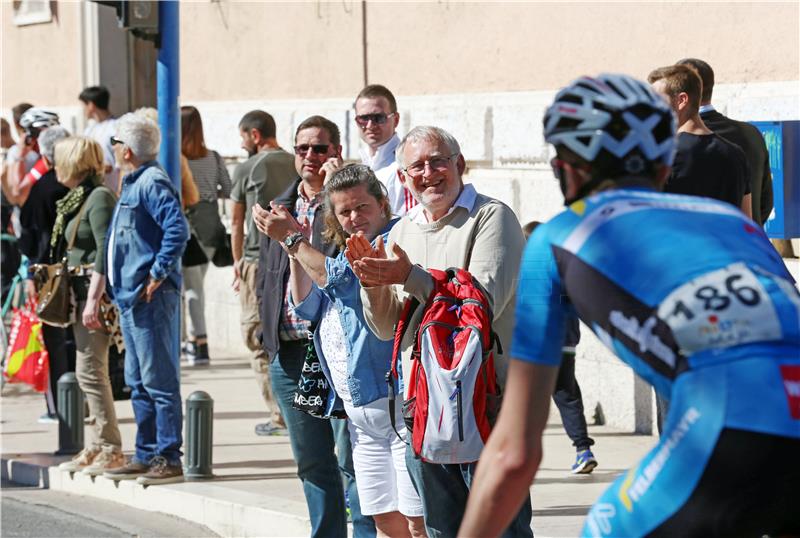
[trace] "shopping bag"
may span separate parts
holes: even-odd
[[[49,356],[44,344],[42,332],[42,323],[30,307],[29,304],[23,308],[14,310],[11,326],[8,350],[6,360],[4,373],[6,380],[13,383],[18,382],[27,384],[39,392],[46,392],[49,380]]]

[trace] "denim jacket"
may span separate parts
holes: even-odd
[[[121,311],[132,307],[140,296],[149,275],[156,280],[168,280],[176,289],[181,290],[181,257],[189,237],[188,226],[182,210],[178,193],[164,169],[155,161],[150,161],[124,177],[121,196],[113,214],[106,243],[108,287]]]
[[[390,367],[394,341],[381,341],[370,331],[363,314],[363,309],[360,293],[361,285],[342,251],[336,258],[326,258],[327,285],[322,289],[313,283],[308,296],[294,307],[296,314],[315,323],[319,321],[327,305],[332,302],[339,315],[340,321],[346,337],[348,362],[348,384],[354,407],[359,407],[388,396],[387,384],[385,376]],[[323,371],[332,388],[331,375],[321,347],[319,326],[317,325],[313,338]],[[342,409],[342,402],[332,389],[329,396],[328,409]],[[385,241],[389,231],[399,219],[393,219],[382,232]]]

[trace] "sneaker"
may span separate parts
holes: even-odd
[[[210,360],[207,343],[201,344],[189,341],[184,344],[183,349],[185,358],[189,366],[204,366],[209,364]]]
[[[282,436],[287,434],[287,429],[284,427],[280,427],[276,425],[271,421],[255,425],[255,434],[259,436]]]
[[[103,474],[104,477],[115,481],[135,479],[147,473],[150,468],[148,465],[133,461],[128,462],[130,463],[114,469],[104,471]]]
[[[181,355],[184,360],[189,361],[196,354],[194,342],[186,341],[181,344]]]
[[[590,474],[598,464],[598,463],[590,449],[585,449],[577,452],[576,460],[571,469],[571,474]]]
[[[59,421],[57,415],[48,413],[45,413],[38,418],[37,422],[40,424],[57,424]]]
[[[121,468],[125,465],[125,460],[124,456],[121,452],[117,451],[110,452],[106,451],[102,451],[89,466],[83,468],[82,473],[89,476],[96,476],[101,475],[108,471]]]
[[[99,449],[84,448],[81,452],[76,455],[72,460],[61,463],[58,468],[63,471],[74,472],[79,471],[91,465],[100,453]]]
[[[183,469],[181,465],[170,465],[164,456],[156,456],[151,462],[151,466],[147,472],[137,478],[137,483],[145,486],[152,485],[175,483],[184,481]]]

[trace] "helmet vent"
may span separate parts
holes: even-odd
[[[570,94],[567,94],[562,96],[559,100],[560,102],[564,102],[577,104],[581,104],[583,103],[583,99],[579,96]]]
[[[573,118],[563,117],[560,118],[556,129],[569,129],[576,128],[581,122],[581,120]]]
[[[629,108],[628,111],[638,118],[638,119],[643,120],[647,118],[651,115],[653,111],[652,107],[647,105],[642,104],[638,104]]]

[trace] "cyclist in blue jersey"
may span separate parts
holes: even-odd
[[[560,92],[544,117],[545,140],[555,146],[557,157],[551,162],[569,208],[534,232],[523,256],[517,300],[517,312],[504,405],[496,427],[481,457],[460,533],[465,536],[497,536],[517,511],[541,462],[543,432],[563,346],[565,321],[578,316],[606,345],[672,403],[659,444],[633,469],[618,479],[591,509],[582,534],[586,536],[780,536],[800,534],[800,466],[796,464],[800,449],[800,295],[789,272],[759,227],[734,207],[714,200],[658,192],[669,173],[674,150],[675,122],[667,105],[644,83],[623,75],[602,75],[596,78],[582,77]]]

